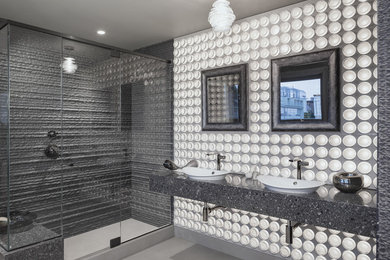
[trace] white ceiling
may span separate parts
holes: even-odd
[[[207,19],[213,0],[83,0],[0,0],[0,18],[8,19],[86,39],[130,50],[146,46],[205,29],[210,28]],[[233,9],[238,19],[261,13],[302,1],[303,0],[230,0]],[[99,28],[107,31],[106,36],[97,36],[96,32]]]

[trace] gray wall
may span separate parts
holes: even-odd
[[[53,236],[61,235],[62,229],[64,237],[68,237],[131,218],[146,222],[157,227],[171,223],[171,197],[150,193],[148,187],[148,175],[160,167],[164,158],[172,158],[172,90],[170,65],[164,62],[135,55],[121,53],[121,58],[112,57],[110,50],[75,42],[58,37],[11,26],[11,91],[11,105],[10,200],[11,210],[27,210],[38,214],[37,225],[51,231],[48,235],[20,236],[17,244],[13,243],[13,247],[22,246],[43,240]],[[78,67],[75,74],[61,73],[62,57],[74,57]],[[48,159],[43,151],[49,144],[58,146],[62,155],[58,160]],[[59,137],[50,139],[46,136],[49,129],[59,132]],[[121,96],[122,86],[127,85],[132,89],[127,96]],[[7,71],[3,51],[1,61],[2,71]],[[2,192],[7,190],[6,181],[2,179]],[[128,105],[129,111],[121,111],[124,103]],[[7,179],[7,172],[2,169],[1,176]],[[127,121],[126,128],[122,124],[123,116]],[[3,245],[7,243],[5,235],[4,240],[0,238]],[[15,230],[11,230],[13,237],[17,237]],[[2,160],[2,165],[6,167],[6,160]],[[0,82],[5,82],[3,75]],[[62,46],[66,47],[62,53]]]
[[[132,111],[133,124],[132,129],[133,136],[132,141],[132,147],[135,154],[140,148],[138,158],[132,158],[132,169],[133,179],[138,180],[132,182],[133,197],[132,204],[132,214],[134,218],[146,219],[149,217],[153,224],[154,215],[150,215],[150,205],[165,205],[165,217],[171,217],[171,208],[166,207],[167,203],[172,204],[172,198],[163,194],[153,193],[149,192],[149,179],[144,177],[154,172],[160,168],[164,160],[173,158],[173,67],[171,63],[167,63],[165,68],[167,73],[166,82],[157,88],[148,88],[148,93],[144,92],[142,87],[137,84],[134,85],[134,90],[132,94],[134,105]],[[170,61],[173,59],[173,40],[167,41],[138,49],[136,52],[153,56]],[[164,223],[168,223],[165,218]],[[164,203],[159,202],[164,200]]]
[[[379,225],[377,238],[378,248],[378,254],[377,259],[384,260],[390,259],[390,194],[389,190],[390,184],[390,141],[389,137],[390,129],[390,69],[389,71],[390,63],[390,2],[386,0],[379,0],[379,21],[379,42],[378,47],[379,51],[378,55],[379,69],[378,75],[379,99],[379,142],[378,151],[379,155],[378,162],[378,213]]]
[[[173,44],[173,40],[169,40],[167,41],[156,44],[155,44],[138,49],[134,51],[141,53],[154,56],[157,57],[168,60],[173,60],[173,51],[174,49]]]

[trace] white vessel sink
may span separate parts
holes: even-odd
[[[284,193],[305,194],[311,193],[316,191],[320,186],[324,185],[324,182],[314,181],[302,180],[287,178],[263,175],[257,177],[260,182],[264,184],[266,188],[270,190]]]
[[[230,173],[229,172],[221,170],[215,170],[203,168],[193,167],[185,167],[176,171],[186,174],[190,179],[205,180],[223,180],[226,174]]]

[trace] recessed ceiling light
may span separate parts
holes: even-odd
[[[99,35],[105,35],[106,32],[103,30],[98,30],[97,33]]]

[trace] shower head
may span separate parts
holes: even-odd
[[[74,49],[74,47],[69,45],[64,45],[64,49],[69,51],[73,51]]]

